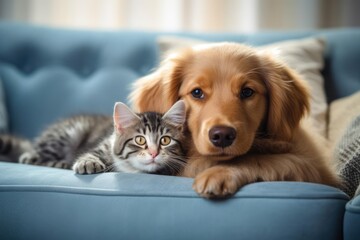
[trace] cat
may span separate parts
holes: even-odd
[[[7,162],[18,162],[19,156],[25,152],[30,151],[33,149],[30,141],[26,139],[20,137],[7,134],[1,134],[0,137],[0,161]]]
[[[186,163],[184,126],[186,117],[184,101],[178,101],[164,114],[153,112],[148,112],[137,114],[133,112],[124,104],[120,102],[115,104],[113,118],[107,116],[93,115],[81,115],[66,119],[52,125],[43,132],[34,142],[31,149],[22,154],[19,158],[20,163],[40,165],[61,168],[72,169],[79,174],[90,174],[113,171],[118,172],[141,173],[151,173],[171,175],[176,175]]]

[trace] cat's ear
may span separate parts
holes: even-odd
[[[185,103],[183,100],[179,100],[163,115],[162,119],[173,125],[178,126],[183,126],[184,123],[186,119],[186,110]]]
[[[123,103],[121,102],[116,102],[114,108],[114,112],[113,116],[115,129],[119,132],[121,132],[126,128],[130,127],[134,125],[140,121],[140,117],[135,114],[132,110]]]

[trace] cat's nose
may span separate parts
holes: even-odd
[[[236,137],[236,131],[234,128],[225,126],[216,126],[212,128],[211,128],[209,132],[209,138],[213,145],[217,147],[221,147],[224,148],[230,146],[234,141]]]
[[[159,156],[157,155],[159,154],[157,150],[149,150],[149,152],[151,156],[153,159],[157,157],[155,156]]]

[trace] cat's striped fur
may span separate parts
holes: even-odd
[[[80,115],[65,119],[51,125],[36,138],[33,144],[33,149],[22,154],[19,159],[20,163],[70,169],[73,164],[75,159],[82,154],[89,151],[94,148],[104,139],[108,138],[113,133],[113,123],[111,117],[96,115]]]
[[[79,174],[90,174],[108,171],[131,172],[141,172],[176,175],[185,163],[185,157],[183,127],[185,120],[185,107],[183,102],[179,101],[164,115],[153,112],[135,114],[122,103],[116,103],[114,110],[114,117],[92,115],[88,116],[78,116],[63,120],[50,126],[34,141],[32,149],[27,151],[20,156],[19,163],[41,165],[62,168],[71,168]]]
[[[9,162],[17,162],[21,154],[25,152],[33,150],[32,149],[32,147],[31,142],[25,139],[15,136],[6,134],[2,134],[1,136],[0,134],[0,161]]]

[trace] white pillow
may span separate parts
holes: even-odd
[[[328,138],[332,144],[336,144],[345,132],[346,128],[350,125],[352,120],[356,118],[360,113],[360,91],[358,91],[347,97],[340,98],[332,102],[329,107],[329,115],[328,134]]]
[[[311,104],[310,117],[314,126],[322,136],[326,137],[326,115],[328,107],[324,87],[324,80],[321,71],[324,65],[323,54],[325,47],[325,39],[317,38],[312,37],[298,40],[294,40],[284,41],[258,47],[256,49],[267,51],[276,54],[279,59],[295,70],[307,81],[311,91]],[[201,40],[171,36],[160,36],[157,40],[158,45],[162,56],[166,56],[170,53],[179,49],[196,45],[207,43],[207,42]]]

